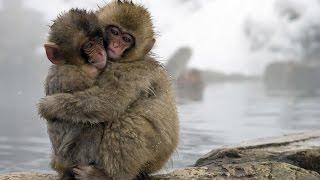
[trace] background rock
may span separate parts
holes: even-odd
[[[194,167],[190,167],[176,170],[168,174],[155,175],[150,179],[214,179],[295,179],[299,180],[312,179],[320,179],[320,131],[313,131],[313,132],[294,134],[284,136],[265,139],[260,139],[253,141],[244,143],[238,146],[222,148],[220,149],[214,150],[205,155],[196,162]],[[28,180],[54,180],[58,178],[56,175],[27,172],[22,172],[20,173],[11,173],[0,175],[0,180],[15,180],[19,179]]]

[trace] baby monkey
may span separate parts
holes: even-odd
[[[96,135],[89,130],[90,144],[86,144],[85,135],[81,133],[81,140],[71,143],[62,141],[63,149],[77,149],[78,151],[70,151],[69,156],[65,156],[64,162],[71,162],[79,165],[73,168],[75,178],[81,180],[104,180],[108,179],[119,180],[142,178],[161,169],[166,163],[177,146],[179,137],[179,124],[174,95],[168,75],[163,67],[150,53],[155,42],[155,35],[150,13],[143,6],[124,0],[114,1],[99,9],[96,14],[104,31],[104,35],[107,40],[106,45],[108,60],[112,61],[105,71],[98,76],[95,86],[80,92],[57,94],[43,98],[39,104],[39,114],[47,119],[58,119],[78,125],[91,123]],[[84,151],[83,157],[90,157],[79,161],[79,151]],[[88,145],[78,149],[77,143]],[[70,158],[75,152],[76,162]],[[86,152],[97,152],[95,157]],[[91,151],[85,150],[91,147]]]
[[[88,12],[85,10],[76,9],[72,9],[66,13],[59,16],[58,17],[50,28],[49,39],[49,43],[44,45],[48,59],[54,64],[59,65],[65,64],[72,65],[81,66],[83,70],[89,73],[89,75],[96,75],[97,70],[103,70],[106,65],[107,55],[104,46],[104,41],[102,28],[99,25],[98,20],[96,16],[93,12]]]
[[[45,83],[46,95],[50,95],[58,93],[70,93],[78,91],[82,91],[93,86],[99,73],[103,71],[107,62],[107,54],[104,47],[103,31],[99,24],[97,17],[94,13],[78,9],[71,9],[71,10],[57,17],[50,29],[48,43],[44,45],[47,57],[54,65],[50,69]],[[96,158],[98,147],[101,138],[95,138],[102,135],[103,131],[103,124],[97,124],[93,130],[90,124],[82,123],[77,124],[60,120],[56,119],[47,119],[48,133],[52,144],[53,150],[51,161],[51,167],[61,175],[61,179],[74,179],[72,170],[75,166],[95,164],[98,160]]]

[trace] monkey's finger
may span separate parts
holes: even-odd
[[[76,177],[77,174],[78,176],[83,174],[83,171],[81,169],[77,168],[73,168],[72,170]]]
[[[84,177],[87,177],[85,171],[82,170],[78,168],[73,168],[74,175],[75,179],[79,180],[83,180],[87,178]]]
[[[82,180],[84,178],[82,176],[78,175],[75,174],[74,177],[76,180]]]
[[[83,171],[85,166],[83,166],[79,165],[74,168],[74,169],[79,171]]]
[[[77,166],[77,169],[84,171],[88,171],[88,172],[93,170],[94,169],[90,166],[83,166],[79,165],[81,166]]]

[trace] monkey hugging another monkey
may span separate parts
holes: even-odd
[[[163,66],[149,54],[155,42],[153,26],[149,12],[142,6],[126,1],[114,1],[101,8],[95,13],[77,9],[73,9],[59,16],[50,28],[49,42],[45,47],[48,59],[54,64],[50,69],[45,86],[47,96],[39,101],[39,114],[47,120],[48,132],[53,148],[51,163],[52,167],[61,175],[61,179],[125,179],[140,179],[161,169],[174,151],[178,142],[179,126],[175,100],[169,79]]]

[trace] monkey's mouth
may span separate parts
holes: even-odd
[[[107,49],[108,58],[112,60],[118,59],[119,58],[116,52],[110,48]]]

